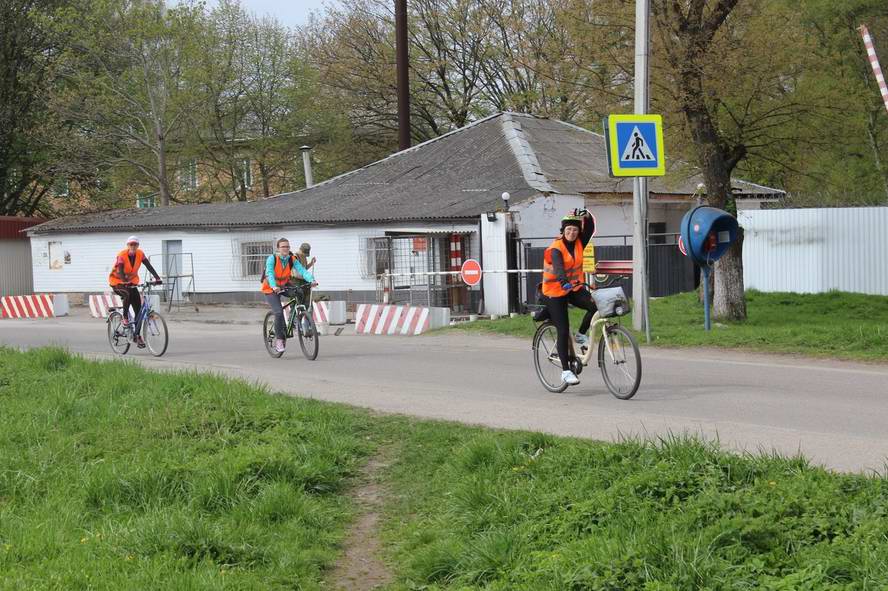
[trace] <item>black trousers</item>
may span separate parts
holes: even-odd
[[[133,320],[137,319],[141,310],[141,298],[137,287],[129,285],[112,286],[113,292],[121,298],[123,310],[122,311],[124,318],[129,319],[129,308],[132,307],[134,316]]]
[[[272,293],[270,294],[266,294],[266,299],[275,315],[275,338],[284,340],[286,339],[285,318],[281,301],[282,293]]]
[[[579,332],[585,334],[589,329],[593,316],[597,309],[587,288],[576,291],[573,291],[562,297],[548,297],[546,303],[551,320],[555,324],[557,331],[557,349],[563,370],[569,370],[569,344],[571,337],[569,323],[568,306],[573,305],[587,311],[579,328]]]

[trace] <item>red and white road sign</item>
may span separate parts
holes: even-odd
[[[473,259],[466,259],[462,265],[460,271],[461,277],[466,284],[470,286],[476,285],[481,281],[482,275],[482,271],[481,266],[477,260]]]

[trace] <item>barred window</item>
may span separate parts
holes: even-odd
[[[274,241],[271,240],[267,241],[262,241],[240,242],[241,273],[243,278],[259,278],[264,271],[265,263],[268,256],[274,252]]]
[[[364,263],[363,268],[365,277],[372,278],[384,273],[386,269],[390,269],[390,239],[386,237],[371,237],[365,239],[365,248],[363,253]]]

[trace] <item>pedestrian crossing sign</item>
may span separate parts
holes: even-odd
[[[658,115],[611,115],[606,119],[605,126],[609,171],[610,175],[616,177],[661,176],[665,175],[665,159],[663,139],[662,117]]]

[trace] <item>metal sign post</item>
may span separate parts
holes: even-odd
[[[636,303],[641,303],[640,314],[633,315],[633,327],[637,330],[644,329],[647,344],[651,342],[648,303],[647,244],[647,220],[648,186],[646,177],[636,177],[634,182],[633,205],[634,222],[633,241],[633,298]],[[635,74],[635,115],[645,115],[648,110],[648,65],[649,43],[649,0],[636,0]]]

